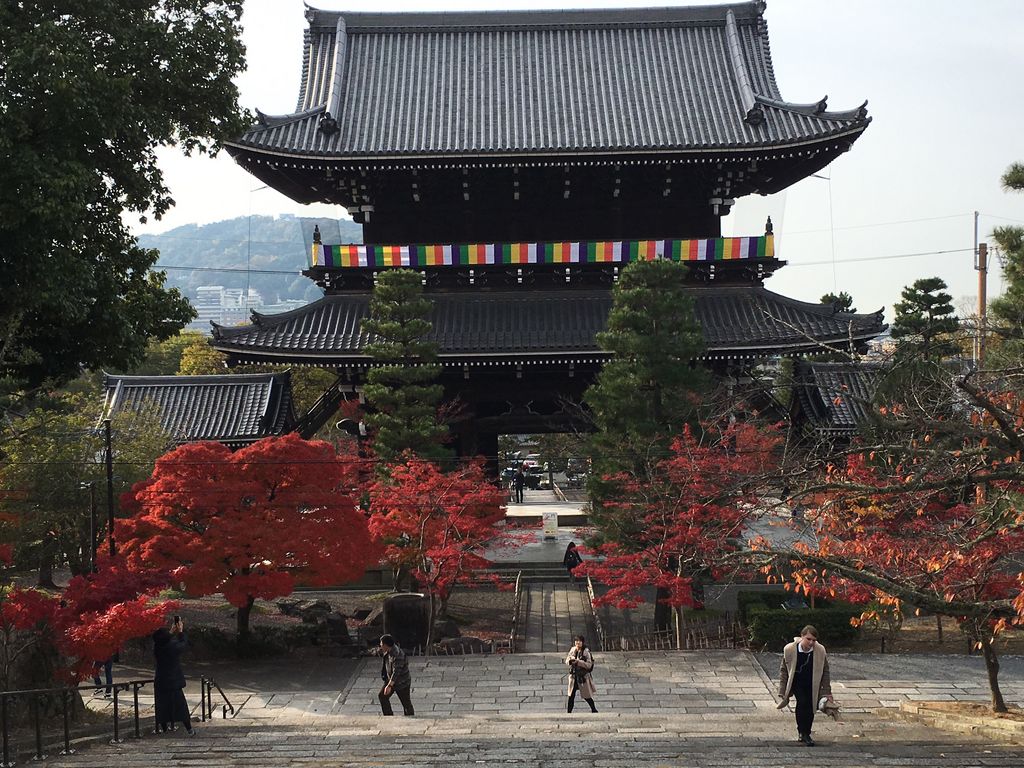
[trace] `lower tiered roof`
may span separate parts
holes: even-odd
[[[290,431],[296,422],[293,403],[290,373],[275,373],[206,375],[202,376],[126,376],[106,374],[104,378],[105,392],[104,415],[108,417],[122,411],[138,411],[152,407],[159,416],[163,427],[177,443],[207,440],[222,442],[234,448],[247,444],[268,436],[277,435]]]
[[[879,364],[798,361],[794,370],[794,380],[795,406],[801,411],[810,428],[818,433],[848,437],[853,435],[861,428],[871,423],[874,416],[876,394],[883,372]]]
[[[432,339],[438,346],[440,361],[446,365],[491,365],[563,362],[599,363],[608,357],[597,345],[596,335],[605,329],[612,302],[610,290],[570,290],[433,293]],[[843,347],[860,346],[884,330],[882,311],[867,315],[837,312],[832,305],[812,304],[784,297],[756,285],[693,286],[696,316],[706,341],[708,360],[741,359],[820,350],[822,345]],[[267,362],[329,366],[367,366],[371,361],[364,351],[371,338],[361,327],[369,313],[370,293],[341,293],[327,296],[300,309],[277,315],[253,314],[252,325],[232,327],[214,325],[212,347],[228,355],[228,363]]]

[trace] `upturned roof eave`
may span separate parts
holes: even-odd
[[[376,154],[296,152],[285,146],[268,146],[237,140],[223,143],[231,155],[244,152],[270,157],[320,162],[329,161],[367,164],[405,162],[479,162],[484,163],[505,160],[540,158],[564,158],[569,155],[574,160],[590,160],[606,157],[620,159],[626,156],[650,157],[716,155],[746,155],[799,149],[852,137],[854,141],[867,127],[872,118],[866,116],[860,124],[833,132],[818,134],[796,140],[783,140],[773,143],[766,143],[719,146],[710,145],[692,146],[601,148],[585,148],[505,149],[490,151],[479,150],[381,153]]]

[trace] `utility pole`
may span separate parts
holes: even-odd
[[[97,573],[97,540],[98,516],[95,481],[88,483],[90,494],[90,558],[91,572]]]
[[[985,336],[987,320],[987,243],[979,243],[976,256],[975,268],[978,273],[978,298],[977,313],[978,317],[974,349],[974,357],[977,368],[981,368],[984,363],[986,340]]]
[[[109,552],[112,558],[116,555],[114,531],[114,500],[113,477],[111,421],[108,417],[103,420],[104,430],[106,475],[107,493],[107,504]]]
[[[90,496],[89,547],[89,552],[90,558],[89,563],[91,573],[97,573],[96,557],[97,559],[97,543],[98,515],[97,510],[96,487],[95,481],[81,482],[79,488],[88,488]]]

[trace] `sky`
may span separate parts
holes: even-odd
[[[974,269],[974,212],[979,211],[979,240],[989,242],[993,226],[1024,223],[1024,195],[1002,191],[999,178],[1011,161],[1024,161],[1024,46],[1024,3],[1018,0],[769,0],[766,12],[775,73],[784,99],[801,104],[828,95],[830,110],[852,109],[867,99],[873,122],[851,150],[818,174],[774,195],[742,197],[723,222],[723,235],[758,235],[770,214],[775,226],[777,256],[789,263],[766,283],[772,291],[813,302],[827,292],[848,291],[861,313],[885,307],[888,320],[903,287],[922,277],[938,276],[945,280],[958,307],[973,307],[978,291],[978,274]],[[186,156],[167,148],[158,157],[177,206],[161,220],[133,226],[136,234],[163,232],[177,226],[256,214],[283,214],[335,218],[346,216],[341,206],[300,205],[262,185],[224,153],[213,159]],[[304,0],[246,0],[243,20],[248,68],[238,79],[242,105],[274,115],[293,111],[300,79]],[[328,9],[396,11],[595,7],[643,7],[689,3],[621,0],[523,0],[423,2],[315,0],[310,4]],[[987,285],[990,298],[1002,290],[998,263],[994,261]]]

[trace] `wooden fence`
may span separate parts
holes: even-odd
[[[706,619],[687,620],[682,629],[682,642],[678,644],[676,629],[659,629],[645,625],[636,628],[626,633],[602,637],[602,648],[606,651],[679,650],[722,649],[744,648],[748,646],[748,632],[736,619],[728,614]]]

